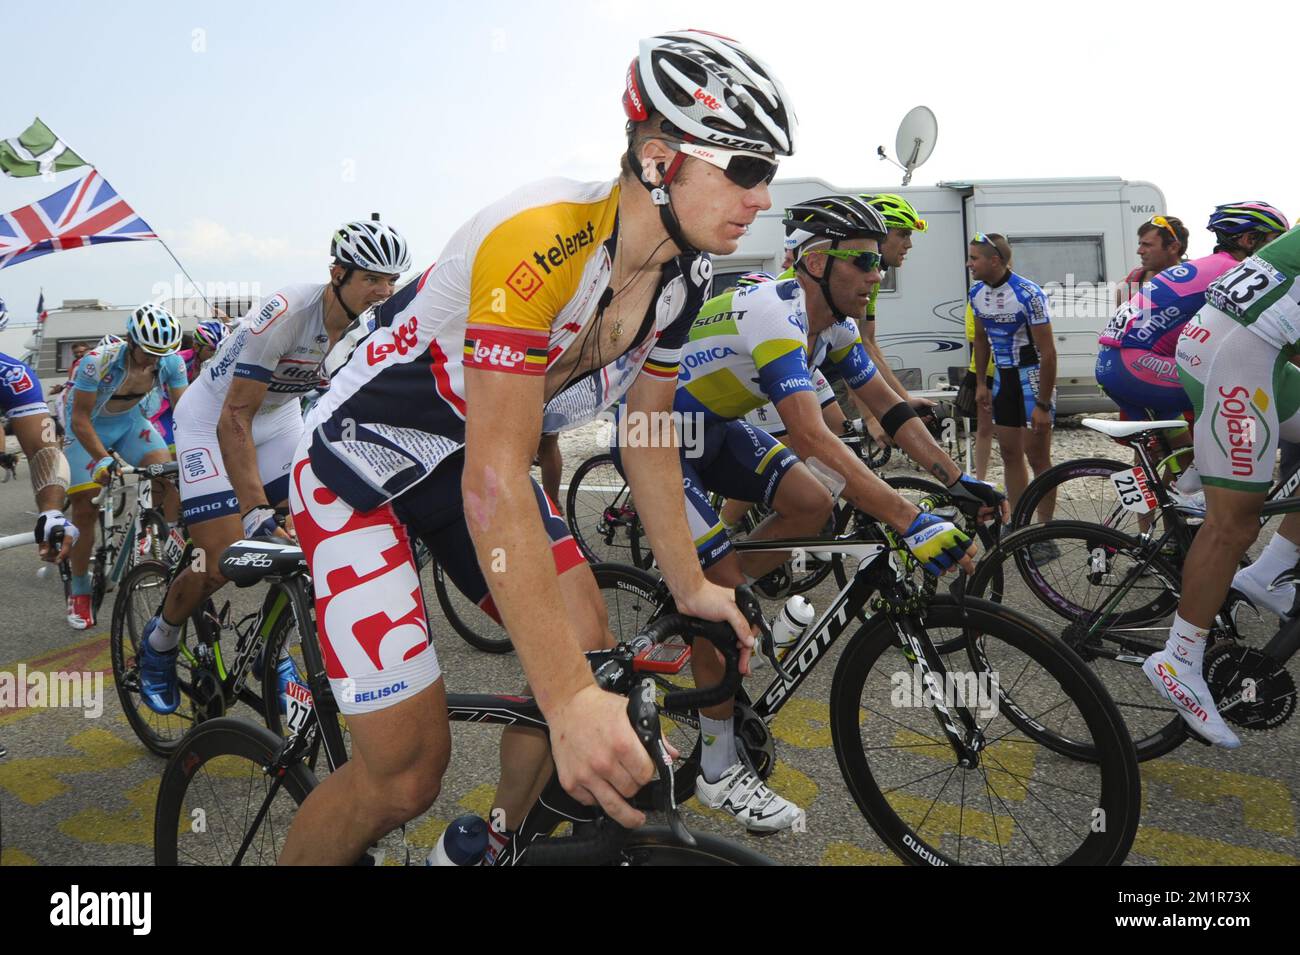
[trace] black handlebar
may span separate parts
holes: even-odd
[[[668,692],[662,706],[669,709],[706,708],[733,698],[741,683],[738,645],[734,629],[729,623],[705,621],[679,614],[671,614],[660,618],[639,634],[632,646],[634,653],[650,644],[659,644],[674,636],[706,639],[724,656],[725,675],[718,686]],[[658,772],[658,808],[665,812],[671,831],[680,844],[694,847],[695,841],[680,819],[674,799],[673,769],[661,733],[654,681],[646,677],[629,692],[627,710],[629,721]],[[528,863],[540,865],[596,865],[612,863],[627,840],[629,831],[610,818],[602,816],[592,825],[592,834],[563,839],[549,839],[534,841],[527,850]],[[750,624],[760,628],[768,645],[772,642],[771,632],[764,619],[761,606],[748,586],[736,587],[736,603]]]

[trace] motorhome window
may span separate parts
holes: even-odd
[[[1075,236],[1008,236],[1012,249],[1014,271],[1042,286],[1051,283],[1064,285],[1068,281],[1075,283],[1100,283],[1105,281],[1103,235]]]
[[[883,274],[882,280],[880,286],[880,292],[897,292],[897,269],[886,269]]]

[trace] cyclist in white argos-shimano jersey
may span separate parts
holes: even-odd
[[[196,547],[208,557],[199,571],[187,566],[171,585],[160,614],[147,623],[139,663],[142,698],[157,713],[173,713],[180,703],[175,664],[180,625],[226,581],[219,571],[219,555],[241,537],[287,536],[275,522],[274,507],[287,503],[290,465],[303,430],[300,399],[322,385],[322,367],[332,347],[360,320],[358,316],[392,296],[399,275],[411,266],[405,241],[393,228],[376,221],[357,221],[341,226],[332,239],[329,284],[287,286],[242,319],[224,340],[175,408],[174,425],[183,517]],[[300,681],[288,655],[278,660],[281,692],[287,683]]]
[[[1206,288],[1206,305],[1184,327],[1176,348],[1179,374],[1195,412],[1194,444],[1196,465],[1204,485],[1207,513],[1185,560],[1180,604],[1165,648],[1147,658],[1142,668],[1160,693],[1172,702],[1195,732],[1214,743],[1233,749],[1241,743],[1218,710],[1203,674],[1208,633],[1228,591],[1237,565],[1258,534],[1261,509],[1272,480],[1279,440],[1300,441],[1300,371],[1289,361],[1300,352],[1300,227],[1268,241],[1288,227],[1284,215],[1262,202],[1238,203],[1216,209],[1219,245],[1236,235],[1235,247],[1258,250]],[[1275,582],[1280,585],[1300,558],[1300,514],[1289,514],[1250,571],[1262,590]],[[1250,674],[1257,682],[1271,676],[1271,671]]]

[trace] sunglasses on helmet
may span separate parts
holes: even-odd
[[[696,143],[678,142],[668,142],[669,147],[682,154],[700,159],[722,170],[728,179],[742,188],[748,189],[756,187],[761,183],[772,183],[778,168],[777,161],[761,155],[749,152],[721,149]]]

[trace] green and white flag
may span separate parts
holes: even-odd
[[[0,140],[0,171],[11,177],[29,177],[62,171],[86,165],[85,161],[68,147],[38,118],[17,138]]]

